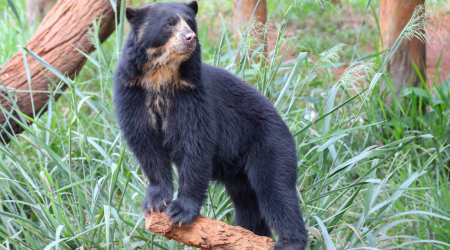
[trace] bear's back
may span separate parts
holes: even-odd
[[[267,143],[266,139],[271,139],[276,138],[283,139],[276,142],[282,148],[294,148],[295,146],[291,133],[286,125],[278,114],[272,103],[255,88],[246,82],[224,69],[202,63],[202,79],[205,90],[210,99],[211,105],[214,109],[214,112],[218,129],[217,133],[219,142],[216,156],[219,162],[231,161],[230,163],[258,143]]]
[[[216,104],[215,105],[221,104],[223,108],[227,108],[234,109],[235,112],[239,112],[242,116],[248,113],[248,119],[258,118],[259,120],[277,113],[272,103],[255,88],[230,72],[222,68],[216,67],[202,62],[202,81],[206,90]]]

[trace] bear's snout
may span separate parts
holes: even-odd
[[[179,53],[184,54],[188,54],[194,51],[195,49],[196,43],[197,41],[195,32],[193,31],[189,28],[185,28],[181,33],[181,40],[179,44]]]
[[[186,42],[191,43],[194,41],[195,41],[196,35],[195,33],[191,31],[192,32],[188,32],[186,35],[185,33],[183,37]]]

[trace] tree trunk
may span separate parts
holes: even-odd
[[[234,227],[226,224],[226,223],[202,216],[197,217],[192,225],[173,228],[165,214],[166,213],[155,213],[153,214],[147,214],[146,219],[145,228],[148,230],[164,237],[178,241],[190,246],[194,246],[198,248],[212,250],[224,250],[222,249],[233,250],[249,249],[256,250],[268,250],[274,243],[270,238],[256,235],[250,231],[240,227]]]
[[[427,74],[430,81],[428,81],[428,85],[430,88],[440,84],[444,82],[447,78],[449,74],[448,73],[450,70],[450,57],[446,55],[450,55],[450,0],[447,0],[445,6],[444,4],[443,12],[439,14],[440,21],[436,22],[437,29],[429,34],[431,38],[427,43],[426,51],[427,61]],[[437,74],[435,77],[437,63],[440,58],[442,52],[442,56],[438,70]]]
[[[30,26],[35,20],[41,21],[39,20],[43,20],[43,19],[53,6],[56,1],[54,0],[27,0],[25,1],[25,5],[27,16],[27,22]]]
[[[99,32],[99,37],[102,42],[115,30],[115,15],[109,0],[66,0],[57,2],[40,25],[25,47],[32,51],[62,73],[72,78],[82,69],[86,59],[77,49],[89,53],[95,49],[89,39],[88,30],[92,28],[93,20],[102,16]],[[30,91],[22,53],[18,52],[7,62],[0,77],[6,86],[14,96],[15,102],[22,113],[32,117],[33,113],[30,93],[14,92],[14,90]],[[30,84],[33,91],[47,91],[52,84],[45,74],[52,80],[56,81],[57,77],[41,64],[26,55],[27,63],[31,79]],[[12,119],[7,119],[4,113],[0,111],[0,123],[10,132],[20,133],[23,129]],[[36,114],[45,105],[49,98],[47,93],[32,93]],[[2,97],[0,97],[1,104],[7,111],[12,110],[12,106],[4,96],[8,95],[2,90]],[[2,131],[2,136],[8,143],[9,139]]]
[[[248,24],[253,13],[257,23],[261,23],[265,25],[267,22],[267,5],[266,0],[259,0],[259,4],[257,0],[233,0],[233,9],[234,23],[235,27],[240,27],[240,26]],[[264,35],[261,31],[256,33],[250,34],[252,37],[260,42],[259,45],[264,41]]]
[[[389,62],[389,69],[395,90],[396,97],[400,98],[400,94],[403,88],[406,86],[420,86],[420,80],[416,73],[412,63],[413,60],[424,77],[425,70],[423,66],[426,62],[426,46],[419,39],[415,38],[410,41],[405,38]],[[416,6],[426,3],[424,0],[380,0],[380,11],[379,16],[382,39],[384,45],[383,49],[392,47],[402,31],[412,16],[412,15]],[[393,103],[393,98],[392,94],[389,94],[384,102],[390,107]],[[413,74],[412,80],[410,79]]]

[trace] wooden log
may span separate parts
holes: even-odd
[[[188,226],[177,227],[173,227],[165,213],[155,213],[151,214],[147,214],[146,219],[145,228],[150,231],[167,238],[181,242],[187,245],[197,247],[202,249],[221,250],[225,249],[230,250],[239,250],[243,249],[260,250],[268,250],[274,243],[270,238],[256,235],[250,231],[238,226],[235,227],[228,225],[224,222],[218,221],[204,216],[200,216],[195,219],[194,223]]]
[[[415,38],[410,41],[405,39],[392,57],[389,64],[389,69],[395,90],[395,94],[399,99],[402,90],[404,86],[410,86],[410,81],[412,86],[418,86],[421,84],[413,66],[412,61],[416,64],[422,75],[424,77],[425,70],[423,66],[426,62],[426,45],[418,39]],[[381,33],[384,46],[384,49],[392,47],[400,34],[412,16],[414,10],[417,6],[425,3],[425,0],[380,0],[380,9],[379,16]],[[389,94],[384,102],[390,107],[393,103],[393,98],[392,94]],[[414,71],[414,76],[410,79]]]
[[[439,17],[440,21],[435,23],[437,27],[433,32],[430,32],[431,39],[427,40],[426,52],[427,62],[426,60],[427,75],[430,81],[429,80],[428,84],[430,88],[434,87],[434,84],[438,85],[445,81],[449,74],[450,70],[450,57],[445,55],[450,55],[450,0],[446,0],[446,4],[443,6],[442,13],[439,13]],[[437,63],[440,58],[442,52],[442,56],[438,70],[437,74],[435,77]]]
[[[27,0],[25,1],[25,5],[27,16],[27,22],[30,26],[34,21],[38,21],[42,20],[45,16],[50,10],[52,8],[56,1],[54,0]]]
[[[102,17],[98,36],[103,43],[115,29],[115,14],[109,0],[59,0],[46,16],[31,38],[25,46],[61,72],[72,78],[81,70],[86,61],[86,57],[81,54],[77,49],[89,53],[96,49],[89,39],[88,30],[92,28],[93,20]],[[23,59],[21,52],[17,52],[6,64],[0,77],[8,89],[18,90],[30,91]],[[46,74],[55,82],[57,77],[28,55],[26,57],[31,79],[30,83],[32,91],[47,91],[52,82],[44,75]],[[21,112],[32,117],[33,113],[30,93],[15,92],[16,103]],[[0,111],[0,124],[9,130],[18,133],[23,129],[12,119],[7,119],[4,113]],[[32,93],[36,114],[45,104],[49,98],[47,93]],[[1,105],[8,110],[12,110],[11,105],[4,97],[0,97]],[[2,132],[4,138],[7,143],[10,139]],[[7,95],[2,90],[2,95]]]
[[[233,16],[235,25],[240,25],[248,23],[253,13],[258,21],[264,24],[267,22],[267,5],[266,0],[259,0],[259,5],[257,0],[233,0]],[[256,6],[256,11],[255,9]]]

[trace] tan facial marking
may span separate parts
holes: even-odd
[[[146,27],[148,26],[149,22],[145,22],[147,23],[144,23],[140,29],[138,31],[138,40],[141,41],[143,37],[145,30]]]
[[[183,30],[190,28],[184,19],[180,15],[180,20],[172,29],[172,35],[168,42],[162,46],[157,48],[151,48],[146,50],[149,60],[144,65],[142,69],[144,73],[142,76],[135,80],[135,84],[138,84],[146,88],[159,90],[163,87],[168,90],[172,90],[177,88],[194,87],[194,85],[185,81],[180,78],[179,69],[180,64],[189,58],[189,54],[180,53],[180,48],[184,47],[183,34]],[[147,22],[138,32],[139,40],[143,37],[145,28],[148,24]]]

